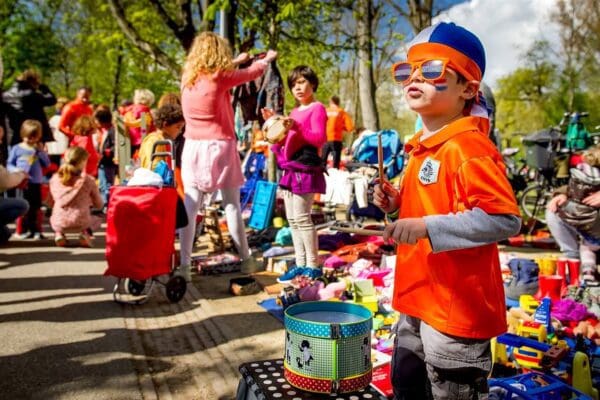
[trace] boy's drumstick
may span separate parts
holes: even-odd
[[[378,157],[378,162],[379,180],[380,184],[383,188],[386,183],[384,174],[383,153],[382,136],[382,132],[378,132],[377,136],[378,138],[378,147],[377,151]],[[387,221],[384,217],[384,225],[387,225]]]
[[[378,132],[377,137],[378,135],[378,147],[377,151],[378,157],[378,162],[379,178],[381,183],[383,183],[384,179],[384,172],[383,157],[382,132]]]

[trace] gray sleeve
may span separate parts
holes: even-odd
[[[432,247],[434,253],[445,251],[476,247],[483,245],[500,241],[512,236],[519,232],[521,225],[521,218],[514,215],[505,214],[491,215],[479,208],[474,208],[473,210],[469,210],[455,214],[441,215],[433,215],[424,217],[428,234]]]

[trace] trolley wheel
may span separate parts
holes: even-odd
[[[167,281],[166,285],[166,295],[169,300],[174,303],[178,302],[182,299],[186,292],[187,284],[184,278],[177,275],[172,277]]]
[[[138,296],[142,294],[145,288],[146,284],[146,280],[137,281],[132,279],[127,279],[126,286],[128,293],[135,296]]]

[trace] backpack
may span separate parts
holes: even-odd
[[[566,147],[572,150],[583,150],[590,146],[592,142],[591,138],[588,131],[584,126],[580,119],[580,117],[576,112],[572,118],[569,124],[567,129],[566,140]]]

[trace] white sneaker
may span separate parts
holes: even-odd
[[[178,270],[177,274],[183,277],[187,283],[193,282],[192,281],[190,267],[189,265],[180,265],[178,269]]]

